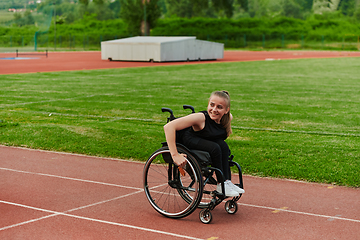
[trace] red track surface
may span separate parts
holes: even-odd
[[[223,202],[213,210],[213,222],[209,225],[202,224],[198,218],[199,209],[186,218],[174,220],[164,217],[156,212],[149,204],[142,189],[142,175],[143,163],[123,161],[85,156],[41,151],[0,146],[1,157],[0,162],[0,239],[175,239],[348,239],[358,239],[360,235],[360,210],[359,206],[360,190],[328,185],[306,183],[293,181],[245,176],[244,180],[246,192],[239,202],[239,211],[232,216],[225,212]]]
[[[360,52],[343,52],[325,51],[321,52],[317,51],[260,51],[256,52],[252,51],[225,51],[224,58],[216,61],[174,62],[157,63],[145,62],[129,62],[115,61],[101,60],[101,52],[50,52],[48,58],[43,55],[38,55],[28,56],[30,55],[18,56],[21,57],[29,57],[37,59],[17,60],[1,60],[1,58],[12,57],[16,57],[15,53],[6,53],[0,54],[0,74],[28,73],[37,72],[64,71],[115,68],[140,67],[171,65],[208,63],[217,62],[246,61],[252,61],[270,59],[285,59],[308,58],[322,58],[345,57],[360,57]]]
[[[209,225],[202,224],[198,218],[199,209],[186,218],[176,220],[165,218],[152,209],[145,196],[142,185],[142,175],[143,163],[132,162],[75,155],[0,146],[0,239],[187,239],[360,239],[360,190],[349,188],[276,179],[258,178],[244,175],[245,193],[239,202],[239,211],[234,215],[227,214],[222,203],[213,210],[213,222]],[[79,52],[49,53],[49,57],[41,56],[31,60],[0,60],[0,74],[7,74],[37,72],[130,67],[236,61],[250,61],[270,59],[316,58],[360,56],[359,52],[264,52],[226,51],[224,59],[218,61],[170,63],[118,62],[100,60],[100,52]],[[0,54],[0,58],[15,57],[15,54]]]

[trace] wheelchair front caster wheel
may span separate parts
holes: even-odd
[[[231,214],[235,214],[237,212],[238,208],[237,203],[232,200],[230,200],[226,202],[225,205],[225,209],[227,213]]]
[[[212,219],[212,215],[211,212],[206,209],[204,209],[200,211],[199,216],[200,219],[202,223],[207,224],[209,224],[210,223]]]

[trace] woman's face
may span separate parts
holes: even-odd
[[[228,113],[229,109],[227,106],[226,100],[224,98],[214,95],[212,96],[211,96],[208,104],[207,111],[211,119],[215,121],[216,123],[220,123],[220,121],[224,114]]]

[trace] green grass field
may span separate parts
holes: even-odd
[[[13,12],[9,12],[6,10],[0,10],[0,23],[6,22],[10,21],[14,19],[14,14]]]
[[[208,97],[212,91],[225,89],[230,92],[232,100],[231,111],[234,116],[233,127],[233,134],[228,140],[236,161],[240,163],[245,174],[286,178],[356,187],[360,186],[360,131],[359,99],[360,93],[359,74],[360,58],[338,58],[334,59],[309,59],[295,60],[208,64],[139,68],[7,75],[1,75],[0,86],[0,144],[18,146],[145,161],[151,153],[161,146],[164,136],[162,127],[166,122],[167,114],[161,112],[161,107],[171,107],[177,117],[190,113],[182,109],[183,104],[193,105],[197,111],[206,109]]]

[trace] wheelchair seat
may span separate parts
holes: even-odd
[[[191,153],[192,153],[200,165],[201,167],[205,167],[211,165],[211,158],[209,153],[205,151],[196,150],[188,149],[183,145],[181,143],[177,143],[177,145],[178,145],[185,148]],[[165,147],[167,146],[167,142],[162,142],[162,146]],[[168,161],[168,162],[172,162],[172,159],[169,155],[168,157],[164,157],[166,158],[170,157]]]
[[[209,165],[211,165],[211,158],[209,153],[204,151],[196,150],[191,150],[190,148],[190,152],[194,154],[195,157],[198,161],[201,167],[205,167]]]

